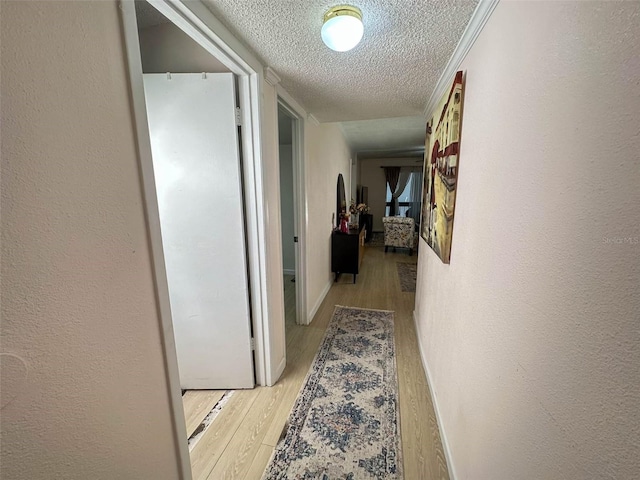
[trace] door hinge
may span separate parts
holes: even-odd
[[[240,107],[236,107],[235,112],[236,124],[237,126],[241,126],[242,124],[242,118],[241,109]]]
[[[250,339],[250,343],[251,351],[255,351],[255,339],[253,337]]]
[[[294,236],[294,243],[298,243],[298,236]]]

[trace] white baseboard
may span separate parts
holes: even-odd
[[[275,371],[270,383],[267,386],[271,387],[272,386],[276,384],[276,383],[280,378],[286,366],[286,356],[282,358],[282,359]]]
[[[295,275],[295,269],[283,269],[283,274],[286,275]]]
[[[311,324],[312,321],[329,291],[333,283],[333,280],[329,280],[323,291],[320,295],[316,303],[309,313],[309,314],[306,320],[307,325]]]
[[[442,440],[444,452],[447,463],[449,474],[451,480],[456,480],[457,478],[456,470],[452,458],[446,433],[444,427],[434,386],[433,380],[420,339],[421,338],[415,310],[413,312],[413,318],[417,336],[419,349],[423,367],[427,380],[435,412],[441,439]]]

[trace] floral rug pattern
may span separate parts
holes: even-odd
[[[416,292],[417,264],[415,263],[400,262],[396,262],[397,270],[401,288],[401,291],[406,292]]]
[[[403,479],[398,412],[398,388],[394,341],[394,312],[336,306],[325,337],[308,373],[288,421],[288,430],[278,445],[263,477],[264,480],[285,479],[398,479]]]

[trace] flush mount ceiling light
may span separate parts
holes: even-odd
[[[362,13],[357,7],[345,5],[333,7],[324,15],[324,21],[321,32],[321,36],[324,43],[331,49],[335,51],[342,52],[350,50],[356,46],[362,38],[364,30],[362,20]]]

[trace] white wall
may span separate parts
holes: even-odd
[[[144,73],[163,73],[167,72],[180,73],[197,73],[201,72],[220,73],[231,71],[226,67],[173,23],[166,23],[160,25],[144,28],[139,31],[140,48],[142,65]]]
[[[350,165],[351,153],[338,125],[329,123],[316,125],[310,121],[305,121],[306,159],[306,187],[308,203],[307,258],[307,275],[308,279],[307,296],[308,315],[315,312],[333,282],[331,271],[331,243],[332,217],[336,212],[337,175],[342,172],[346,190],[350,184]]]
[[[351,181],[349,190],[347,190],[348,197],[347,198],[348,202],[351,199],[356,200],[358,195],[357,189],[358,185],[357,180],[359,177],[358,165],[359,163],[356,156],[351,159],[350,174]]]
[[[640,328],[640,170],[638,125],[640,121],[640,27],[640,2],[500,2],[463,64],[466,75],[457,203],[450,265],[444,265],[421,240],[416,308],[419,339],[429,370],[444,432],[458,479],[631,479],[640,477]]]
[[[2,479],[79,479],[148,478],[174,480],[179,477],[158,318],[142,198],[118,7],[116,1],[88,2],[2,2],[1,22],[2,158],[2,453]]]
[[[282,248],[282,260],[283,270],[289,273],[295,272],[295,245],[293,239],[295,234],[294,223],[293,161],[292,156],[292,145],[279,144],[280,170],[281,212]]]
[[[418,167],[421,171],[423,167],[423,159],[417,158],[386,158],[382,159],[364,159],[359,161],[360,169],[359,180],[358,184],[368,187],[368,197],[370,212],[373,216],[373,231],[383,232],[382,218],[385,214],[386,204],[386,181],[384,171],[382,166],[399,166]]]

